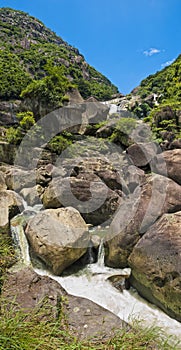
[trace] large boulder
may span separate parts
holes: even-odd
[[[26,187],[21,190],[20,194],[24,199],[26,201],[27,205],[32,207],[33,206],[37,204],[41,204],[40,196],[43,194],[44,190],[44,188],[39,185],[35,185],[37,186],[31,187],[26,188]]]
[[[155,144],[157,143],[150,142],[148,143],[135,143],[127,148],[126,153],[127,151],[128,156],[131,160],[135,166],[140,167],[146,167],[159,151],[158,145]]]
[[[2,297],[6,300],[6,306],[11,303],[15,305],[15,310],[19,309],[23,309],[25,313],[32,312],[34,308],[41,309],[45,302],[45,310],[41,314],[43,318],[48,316],[48,320],[52,315],[55,319],[58,315],[58,309],[60,305],[58,305],[61,301],[61,297],[66,296],[67,293],[65,291],[58,283],[46,276],[41,276],[34,272],[31,267],[27,267],[22,269],[15,272],[8,272],[5,281],[3,285],[2,293]],[[45,311],[48,309],[48,312]]]
[[[75,164],[72,168],[72,159],[62,161],[60,167],[55,169],[66,170],[70,177],[57,176],[58,172],[52,172],[53,180],[45,190],[42,199],[45,208],[56,208],[64,206],[72,206],[79,210],[88,224],[97,225],[109,220],[117,209],[121,201],[121,197],[124,197],[124,194],[129,192],[128,188],[122,176],[121,168],[121,164],[115,166],[104,157],[96,158],[98,157],[90,158],[85,157],[84,159],[78,158]]]
[[[181,265],[180,261],[181,251],[181,211],[174,214],[165,214],[153,225],[150,228],[134,248],[132,253],[129,258],[129,264],[132,269],[132,275],[130,280],[133,286],[137,289],[140,294],[148,300],[156,304],[172,317],[176,318],[179,321],[181,321],[181,302]]]
[[[164,213],[175,212],[181,209],[181,186],[180,186],[172,180],[160,175],[156,174],[149,178],[147,182],[141,187],[138,186],[130,198],[121,204],[111,224],[109,233],[106,238],[106,252],[105,261],[108,266],[117,267],[127,267],[127,260],[133,248],[140,238],[155,221]]]
[[[24,208],[22,199],[19,195],[14,192],[10,190],[3,190],[5,191],[0,191],[0,233],[9,233],[9,223],[11,218],[20,212]]]
[[[51,184],[45,191],[42,198],[44,207],[47,208],[59,208],[63,206],[71,206],[79,210],[81,214],[87,223],[94,225],[98,225],[103,223],[110,219],[115,212],[118,208],[122,200],[122,192],[118,190],[118,193],[117,193],[106,186],[104,182],[101,181],[99,177],[91,173],[88,173],[83,176],[81,174],[80,178],[73,177],[65,178],[66,179],[59,178],[55,178],[51,183]]]
[[[69,207],[70,208],[52,209],[46,210],[35,215],[29,222],[26,229],[26,235],[30,244],[31,248],[36,255],[52,270],[55,275],[60,275],[64,269],[72,264],[82,256],[86,251],[89,244],[89,235],[87,225],[76,209]]]
[[[23,168],[19,168],[15,166],[13,167],[14,166],[10,167],[7,167],[5,174],[6,183],[9,190],[13,190],[19,192],[22,188],[27,187],[33,187],[36,183],[36,175],[35,171],[31,170],[27,170]]]
[[[6,184],[9,190],[13,190],[19,192],[23,189],[26,188],[30,188],[36,186],[36,184],[46,187],[51,180],[53,175],[53,171],[55,172],[59,172],[59,175],[65,173],[64,169],[56,169],[52,164],[48,164],[46,165],[41,167],[37,169],[29,169],[21,167],[15,166],[1,166],[0,169],[4,174]]]
[[[124,180],[127,187],[131,193],[134,192],[135,188],[142,185],[146,182],[146,176],[144,170],[143,170],[139,168],[134,165],[126,165],[128,166],[124,166],[122,170]]]
[[[128,193],[128,189],[122,176],[122,167],[116,166],[112,163],[113,161],[112,157],[110,163],[107,158],[104,157],[100,158],[92,158],[87,158],[81,159],[78,163],[74,168],[74,176],[78,177],[79,178],[84,178],[88,172],[88,174],[92,173],[99,177],[110,189],[115,190],[123,190],[123,192]]]
[[[8,143],[9,142],[1,141],[0,144],[0,162],[4,163],[13,164],[15,158],[16,152],[16,146]]]
[[[153,159],[152,164],[152,170],[157,173],[165,175],[166,173],[167,175],[167,176],[175,181],[179,184],[181,185],[181,173],[180,169],[181,159],[181,149],[173,149],[175,150],[171,150],[163,152],[162,154],[158,155]]]
[[[66,130],[74,134],[82,134],[85,132],[88,125],[100,123],[101,122],[107,120],[108,115],[109,111],[109,107],[99,102],[85,102],[81,103],[72,103],[69,105],[62,108],[56,110],[56,112],[53,112],[55,117],[54,122],[54,128],[56,126],[56,131],[62,132],[60,131]]]

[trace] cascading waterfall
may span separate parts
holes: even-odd
[[[24,233],[24,230],[22,225],[14,225],[12,219],[11,225],[11,229],[12,237],[18,251],[18,256],[21,264],[27,266],[31,265],[31,259],[30,259],[28,243],[26,237]]]
[[[104,242],[103,237],[100,242],[98,253],[98,266],[103,267],[104,265],[104,257],[105,253],[104,248]]]
[[[128,276],[130,269],[117,269],[109,268],[104,265],[104,252],[103,241],[102,239],[100,244],[97,263],[89,264],[82,268],[80,272],[62,276],[56,276],[46,269],[43,263],[41,268],[32,263],[35,272],[40,275],[45,275],[55,280],[70,294],[77,296],[86,298],[96,303],[117,315],[123,320],[131,324],[131,320],[137,318],[143,320],[145,326],[155,325],[161,327],[167,335],[169,334],[181,338],[181,324],[177,321],[171,318],[155,306],[149,303],[138,295],[138,294],[134,289],[119,291],[112,285],[108,279],[112,276]],[[21,250],[21,260],[26,266],[31,264],[29,253],[28,243],[25,236],[22,223],[23,213],[11,220],[12,234],[16,244]],[[28,213],[30,216],[35,215],[36,211],[31,207],[32,211]]]

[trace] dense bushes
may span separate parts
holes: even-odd
[[[55,108],[61,104],[63,96],[68,90],[70,84],[76,85],[84,98],[94,95],[99,100],[103,100],[110,99],[118,90],[106,77],[87,64],[84,58],[77,49],[69,45],[35,18],[31,17],[27,14],[20,11],[2,8],[0,11],[0,79],[1,83],[0,92],[0,99],[4,100],[17,99],[21,96],[22,100],[27,104],[27,96],[29,99],[37,97],[32,110],[36,116],[36,111],[35,104],[45,104],[45,99],[53,110]],[[55,80],[55,71],[53,74],[47,71],[47,65],[51,61],[55,70],[57,70],[59,78]]]
[[[115,143],[123,145],[127,147],[128,146],[133,142],[131,136],[133,131],[135,130],[137,123],[136,119],[132,118],[120,118],[116,126],[115,130],[112,134],[110,138],[111,141]]]
[[[45,68],[48,75],[43,78],[39,80],[32,81],[22,92],[21,95],[27,107],[33,112],[37,120],[41,115],[42,109],[45,114],[61,106],[62,106],[62,102],[66,92],[71,88],[75,86],[66,78],[64,66],[55,66],[51,63],[48,63]]]
[[[0,83],[1,81],[0,88],[0,99],[3,100],[15,99],[18,98],[21,92],[31,81],[32,80],[30,75],[25,71],[17,56],[7,51],[0,51]]]
[[[149,116],[144,119],[144,121],[149,123],[153,133],[153,138],[159,142],[161,142],[165,140],[172,141],[176,138],[181,138],[181,132],[179,122],[178,114],[181,109],[181,102],[176,103],[172,102],[166,102],[161,104],[150,112]]]
[[[163,101],[167,99],[178,101],[181,99],[181,54],[171,65],[158,72],[155,74],[151,75],[142,81],[138,90],[138,94],[143,97],[147,96],[151,93],[155,93],[159,95],[160,95],[160,101]]]
[[[69,146],[72,144],[71,136],[66,137],[62,135],[58,135],[56,136],[55,136],[48,142],[47,147],[51,152],[55,152],[55,153],[60,155],[62,152],[64,150]]]
[[[19,126],[15,128],[13,127],[8,128],[6,131],[6,136],[7,140],[9,143],[17,145],[20,144],[27,131],[35,124],[35,120],[33,114],[33,113],[28,111],[28,112],[21,113],[17,114],[17,118],[19,119]]]

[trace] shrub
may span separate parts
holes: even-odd
[[[115,143],[119,143],[125,146],[129,146],[132,142],[131,137],[133,131],[135,130],[137,123],[136,119],[132,118],[121,118],[118,122],[115,130],[110,137],[110,140]]]
[[[54,137],[48,142],[47,147],[51,152],[54,152],[58,154],[61,154],[63,150],[64,150],[69,146],[73,143],[72,142],[71,140],[67,138],[62,135],[59,135]]]
[[[4,233],[0,233],[0,292],[5,277],[4,277],[6,270],[14,264],[16,260],[14,247],[13,246],[11,237]]]
[[[20,144],[27,131],[35,124],[35,120],[33,114],[34,113],[27,111],[29,112],[25,112],[17,114],[17,118],[20,120],[19,125],[17,128],[11,127],[7,129],[6,134],[7,141],[12,144],[18,145],[19,144]]]

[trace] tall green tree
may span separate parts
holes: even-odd
[[[28,108],[34,113],[36,121],[42,116],[55,109],[62,106],[62,102],[66,92],[70,89],[73,85],[68,79],[65,75],[65,66],[54,66],[50,61],[45,67],[48,75],[40,80],[33,80],[22,92],[20,96],[23,98],[24,102]]]

